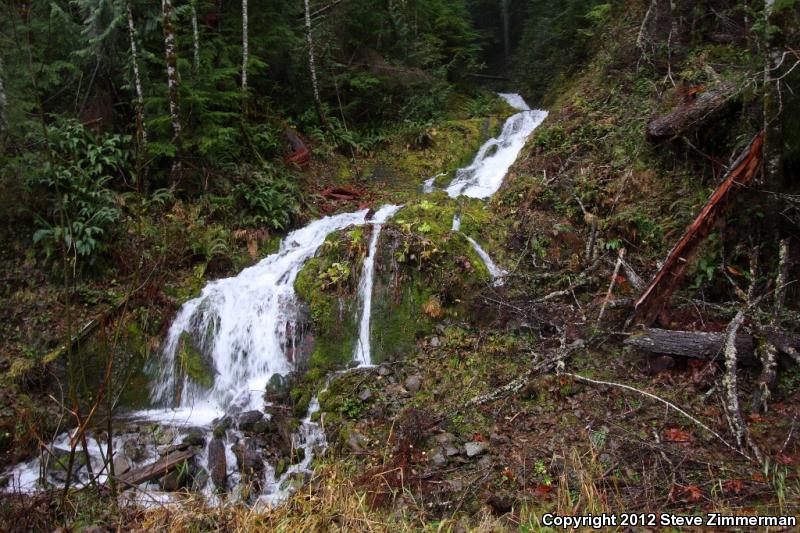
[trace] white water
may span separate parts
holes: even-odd
[[[294,368],[292,357],[298,344],[299,303],[293,287],[297,275],[331,232],[366,222],[367,209],[323,218],[289,234],[282,243],[279,251],[235,276],[209,283],[198,297],[184,304],[173,321],[164,344],[158,379],[151,392],[155,404],[162,407],[131,414],[132,423],[156,423],[154,432],[142,443],[142,430],[132,425],[117,432],[112,445],[115,456],[123,453],[126,441],[139,438],[143,455],[138,462],[130,461],[133,468],[151,463],[170,445],[178,444],[191,428],[200,428],[205,434],[207,444],[211,439],[211,427],[222,417],[253,409],[263,410],[265,385],[274,374],[285,374]],[[495,193],[531,133],[548,115],[543,111],[531,111],[519,95],[500,94],[510,105],[521,111],[508,119],[500,136],[483,145],[471,165],[458,171],[447,190],[451,197],[462,195],[483,199]],[[291,487],[283,487],[289,476],[308,472],[315,450],[326,446],[324,431],[310,417],[320,406],[315,397],[310,406],[308,415],[293,437],[296,447],[305,449],[304,460],[290,467],[279,479],[275,479],[273,467],[265,464],[264,489],[258,503],[271,505],[285,499]],[[353,358],[364,366],[371,363],[369,337],[375,257],[382,223],[389,219],[400,207],[383,206],[375,215],[373,233],[359,286],[362,314],[359,324],[359,341]],[[181,369],[181,337],[190,337],[213,375],[213,384],[205,386],[190,379]],[[10,470],[10,489],[29,493],[40,488],[40,461],[33,459]],[[243,434],[230,428],[224,438],[229,482],[234,486],[239,479],[232,447]],[[92,468],[101,484],[108,474],[101,472],[106,445],[89,439]],[[149,483],[134,499],[139,503],[170,501],[171,496],[159,493],[157,484]],[[502,283],[503,272],[471,237],[466,236],[496,281]],[[63,432],[53,443],[53,448],[68,449],[69,435]],[[202,491],[213,501],[220,501],[213,494],[213,484],[209,480]],[[88,470],[76,471],[76,484],[88,481]],[[208,447],[198,457],[199,467],[207,467]],[[425,193],[434,191],[435,176],[426,181],[423,189]],[[453,231],[460,231],[460,217],[453,220]],[[57,485],[57,480],[51,476],[46,480]]]
[[[488,141],[481,147],[472,163],[467,167],[458,170],[455,177],[446,190],[451,197],[466,196],[476,198],[486,198],[492,196],[500,187],[510,167],[516,160],[528,137],[547,117],[548,113],[542,110],[531,110],[519,94],[500,93],[500,96],[511,106],[521,111],[506,121],[499,136]]]
[[[396,213],[402,206],[394,205],[385,205],[375,213],[371,221],[373,229],[367,256],[364,261],[359,287],[359,299],[362,303],[361,318],[359,322],[359,334],[354,357],[361,367],[372,365],[371,358],[370,329],[375,256],[377,251],[377,246],[383,223]]]
[[[507,273],[506,271],[497,266],[488,254],[475,240],[465,234],[464,237],[468,240],[487,268],[492,278],[494,286],[502,286],[504,282],[503,278]]]

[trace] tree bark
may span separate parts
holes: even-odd
[[[193,72],[196,77],[199,70],[200,64],[200,47],[197,14],[195,2],[192,2],[191,7],[191,18],[193,37]]]
[[[247,68],[249,57],[249,47],[248,24],[248,0],[242,0],[242,74],[241,81],[242,91],[246,94],[248,86]]]
[[[7,100],[4,82],[4,65],[2,60],[2,56],[0,56],[0,143],[3,143],[8,133],[8,124],[6,108],[7,104]]]
[[[645,325],[651,325],[668,302],[679,284],[687,267],[696,254],[701,244],[713,228],[718,219],[730,205],[738,191],[752,182],[761,162],[763,133],[760,133],[735,161],[725,179],[714,192],[691,225],[670,252],[666,260],[635,304],[635,314],[632,320]]]
[[[778,81],[774,80],[772,76],[773,71],[777,73],[781,60],[781,54],[776,42],[776,38],[770,36],[767,30],[763,44],[764,56],[764,69],[763,82],[764,86],[763,105],[763,116],[765,136],[764,143],[764,184],[778,184],[781,176],[783,135],[780,115],[781,111],[780,96],[778,92]],[[774,0],[764,0],[764,18],[765,28],[779,23],[774,15]]]
[[[144,103],[138,56],[138,50],[136,40],[136,33],[130,0],[125,4],[130,45],[133,79],[133,83],[135,92],[136,126],[136,135],[138,151],[141,155],[146,148],[147,138],[144,115]]]
[[[172,18],[172,12],[173,10],[171,0],[162,0],[162,9],[163,29],[165,48],[165,56],[167,72],[169,107],[173,132],[173,136],[172,141],[175,143],[179,142],[181,136],[182,128],[180,117],[180,103],[179,98],[180,76],[177,63],[177,47]]]
[[[117,482],[122,485],[133,486],[160,478],[175,468],[182,463],[192,458],[195,454],[194,450],[190,449],[189,450],[179,451],[171,453],[155,462],[141,468],[130,471],[117,477]]]
[[[705,360],[712,360],[721,353],[725,340],[725,333],[719,332],[684,331],[647,328],[640,333],[632,336],[625,340],[624,344],[652,353],[675,355]],[[777,346],[779,350],[785,351],[800,347],[800,335],[789,333],[774,327],[769,327],[760,332],[766,341]],[[736,336],[735,343],[739,361],[752,364],[755,360],[754,350],[758,343],[751,335],[742,333]]]
[[[658,142],[675,138],[695,130],[717,116],[727,105],[735,92],[735,88],[729,84],[723,84],[718,87],[700,94],[692,101],[676,108],[668,114],[655,118],[649,122],[646,128],[646,139],[651,142]]]
[[[323,125],[328,124],[324,114],[319,92],[315,61],[314,49],[311,22],[310,4],[309,0],[304,0],[305,23],[308,51],[308,63],[312,85],[314,102],[317,114],[320,121]]]
[[[509,0],[500,0],[501,6],[501,11],[503,27],[503,33],[504,55],[506,64],[508,64],[510,60],[510,35],[509,4]]]

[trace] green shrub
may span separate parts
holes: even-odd
[[[293,177],[271,166],[265,165],[259,169],[247,168],[241,173],[244,179],[235,188],[235,194],[242,207],[243,214],[242,221],[245,225],[251,226],[266,227],[272,229],[285,229],[289,226],[292,216],[299,212],[299,190]]]
[[[44,203],[43,213],[36,215],[39,228],[35,233],[33,239],[49,259],[63,246],[67,255],[79,258],[91,264],[101,252],[105,250],[110,239],[111,225],[119,219],[120,213],[114,194],[107,184],[116,177],[126,175],[129,158],[124,146],[129,142],[128,136],[116,135],[96,136],[77,120],[61,120],[48,128],[48,140],[53,159],[52,164],[46,163],[37,171],[30,173],[27,184],[32,193],[41,197]]]

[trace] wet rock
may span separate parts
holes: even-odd
[[[164,446],[173,444],[176,436],[174,430],[168,429],[157,429],[154,433],[154,440],[157,445]]]
[[[165,491],[172,492],[185,488],[191,483],[190,468],[188,463],[184,462],[161,478],[159,482],[160,488]]]
[[[202,447],[205,445],[206,439],[205,433],[199,428],[194,428],[189,431],[182,439],[182,444],[189,446]]]
[[[123,444],[123,450],[127,458],[134,462],[138,463],[144,461],[147,457],[146,447],[136,438],[129,438]]]
[[[63,482],[66,480],[66,474],[69,467],[70,454],[69,450],[58,448],[53,448],[53,452],[48,462],[48,473],[57,480]],[[75,451],[72,468],[73,475],[85,467],[87,463],[86,456],[79,450]]]
[[[407,377],[404,383],[404,388],[408,391],[412,393],[417,393],[420,389],[422,384],[422,380],[421,376],[417,375],[414,375]]]
[[[433,450],[429,453],[429,461],[434,465],[438,467],[442,467],[446,465],[448,461],[442,448],[438,448]]]
[[[434,348],[438,347],[442,344],[438,336],[433,336],[430,340],[430,346]]]
[[[256,450],[254,445],[251,439],[242,438],[231,448],[236,458],[238,469],[243,476],[252,479],[257,479],[259,475],[264,469],[264,464],[260,455]]]
[[[240,430],[245,431],[252,431],[257,423],[263,420],[263,412],[256,410],[251,410],[240,414],[237,419],[237,423]]]
[[[191,488],[192,492],[201,492],[205,487],[208,483],[209,479],[209,475],[206,470],[202,468],[198,468],[192,477]]]
[[[214,421],[214,425],[212,433],[214,437],[219,438],[224,437],[226,433],[231,427],[231,421],[230,417],[226,417]]]
[[[460,452],[458,448],[455,445],[451,444],[446,444],[443,449],[446,456],[449,457],[457,456]]]
[[[211,440],[208,449],[208,468],[212,481],[216,487],[223,490],[227,490],[227,461],[225,451],[225,444],[221,438],[216,437]]]
[[[452,433],[443,433],[437,434],[434,438],[436,442],[442,445],[449,444],[455,442],[456,438]]]
[[[253,433],[262,434],[268,433],[272,428],[270,421],[262,419],[253,425],[252,431]]]
[[[117,476],[123,474],[131,469],[130,463],[123,453],[118,453],[114,455],[113,465],[114,471],[114,475]]]
[[[288,379],[280,374],[274,374],[270,379],[266,385],[265,398],[268,401],[276,403],[286,403],[289,397],[291,387]]]
[[[352,451],[357,452],[363,451],[368,442],[367,438],[360,434],[356,432],[351,432],[348,438],[347,442],[348,446]]]
[[[369,388],[364,388],[359,392],[358,397],[362,402],[366,402],[370,400],[372,397],[372,392]]]
[[[488,447],[485,442],[479,442],[473,441],[465,444],[465,450],[467,457],[475,457],[482,454],[486,451]]]
[[[387,376],[391,374],[391,368],[387,365],[382,365],[378,367],[377,372],[380,376]]]

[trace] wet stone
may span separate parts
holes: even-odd
[[[238,417],[237,422],[239,429],[243,431],[252,431],[257,423],[263,420],[263,412],[256,410],[251,410],[240,414]]]
[[[469,442],[465,444],[465,452],[468,457],[474,457],[483,454],[487,449],[487,444],[483,442]]]
[[[211,440],[208,449],[208,468],[212,481],[216,487],[223,490],[227,490],[227,461],[225,451],[225,444],[221,438],[215,438]]]
[[[406,378],[404,384],[404,388],[408,391],[412,393],[418,392],[420,389],[422,384],[422,380],[421,376],[417,375],[413,375]]]
[[[359,392],[358,397],[362,402],[366,402],[372,398],[372,392],[370,389],[366,388],[364,389],[363,389]]]
[[[386,365],[382,365],[378,367],[377,371],[380,376],[387,376],[391,374],[391,368]]]
[[[203,431],[196,428],[192,429],[183,437],[181,442],[186,445],[200,447],[204,446],[206,441],[206,437]]]
[[[113,463],[114,473],[117,476],[123,474],[131,469],[130,463],[123,453],[117,453],[114,457]]]
[[[139,463],[146,459],[147,455],[145,446],[135,438],[130,438],[125,441],[123,445],[123,450],[128,459],[134,462]]]

